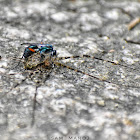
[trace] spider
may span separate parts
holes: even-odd
[[[95,76],[75,68],[68,66],[67,65],[60,62],[59,61],[61,60],[73,58],[84,58],[82,57],[94,59],[102,61],[105,61],[113,64],[114,65],[119,65],[124,67],[128,67],[117,62],[109,61],[110,60],[105,60],[101,58],[95,57],[88,55],[80,55],[64,57],[57,57],[57,53],[56,50],[54,50],[53,46],[49,44],[45,44],[41,43],[40,44],[34,43],[24,43],[21,45],[28,44],[29,46],[25,48],[23,55],[21,59],[25,58],[24,59],[23,63],[24,65],[24,69],[30,71],[29,73],[29,77],[33,80],[34,80],[33,76],[37,77],[36,76],[36,75],[38,71],[39,75],[43,74],[42,75],[46,73],[46,71],[50,71],[51,72],[55,65],[57,66],[64,67],[71,70],[88,76],[97,80],[111,84],[112,83],[116,85],[123,86],[122,84],[117,84],[107,80],[103,78],[99,78]],[[31,124],[33,127],[35,120],[35,113],[37,101],[36,102],[37,92],[37,88],[40,87],[40,83],[43,82],[38,80],[36,82],[35,80],[36,86],[36,90],[34,96],[33,107],[32,120]],[[20,60],[18,64],[16,67],[18,66],[21,61]],[[15,87],[19,85],[18,83]],[[43,80],[42,77],[41,80]],[[44,82],[46,80],[45,78]]]
[[[113,83],[111,82],[97,77],[82,71],[78,69],[76,69],[66,65],[59,62],[57,61],[61,60],[73,58],[84,58],[82,57],[90,58],[98,60],[105,61],[111,63],[115,65],[119,65],[121,66],[128,67],[117,62],[109,61],[110,60],[105,60],[101,58],[95,57],[88,55],[78,55],[69,57],[57,57],[57,55],[56,50],[54,50],[52,45],[48,44],[43,44],[41,41],[41,44],[29,43],[24,43],[21,45],[28,44],[29,44],[29,46],[25,48],[23,55],[21,59],[24,57],[25,58],[24,65],[24,69],[29,70],[34,70],[40,67],[40,69],[42,68],[47,69],[55,67],[53,66],[55,65],[67,68],[77,72],[81,73],[85,75],[87,75],[98,80],[103,81],[109,83]],[[18,63],[17,67],[19,65]]]

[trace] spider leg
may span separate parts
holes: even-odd
[[[16,83],[12,88],[11,87],[9,91],[4,93],[4,94],[0,96],[0,99],[4,97],[10,92],[12,91],[17,87],[23,83],[26,79],[25,77],[24,79],[22,79],[20,83]],[[26,73],[26,71],[25,72],[15,73],[10,73],[6,75],[10,75],[21,74]],[[31,76],[32,73],[27,71]]]
[[[119,62],[114,62],[115,61],[105,60],[106,59],[98,58],[98,57],[90,56],[90,55],[77,55],[77,56],[68,56],[68,57],[57,57],[55,60],[59,61],[58,60],[72,59],[71,58],[92,58],[92,59],[100,60],[100,61],[105,61],[106,62],[112,63],[113,65],[118,65],[132,69],[134,68],[128,67],[128,66],[122,64],[119,64]],[[135,70],[135,69],[134,70]]]
[[[38,95],[37,90],[39,86],[40,88],[41,84],[41,83],[37,81],[36,82],[34,81],[36,85],[35,94],[34,93],[33,104],[33,110],[32,114],[31,127],[33,127],[34,126],[36,113],[37,103],[39,104],[41,103],[37,102],[36,97],[37,99],[37,93]],[[50,69],[49,73],[47,75],[43,81],[43,79],[42,77],[43,83],[46,81],[48,75],[49,76],[52,71],[52,69]],[[45,71],[41,71],[41,75],[43,72]]]
[[[54,63],[55,65],[67,68],[79,73],[86,75],[88,75],[88,76],[98,80],[101,81],[109,83],[113,83],[104,79],[102,79],[87,73],[80,70],[74,68],[61,63],[54,61]]]
[[[97,77],[90,74],[82,71],[74,68],[61,63],[56,61],[54,61],[54,64],[61,67],[66,67],[64,68],[70,69],[74,71],[88,76],[98,80],[104,82],[111,84],[112,84],[122,87],[127,87],[131,88],[129,87],[136,88],[140,88],[139,84],[137,85],[128,85],[130,84],[127,85],[116,83],[109,81],[108,80]]]
[[[36,102],[37,92],[37,88],[40,86],[36,86],[35,92],[33,100],[33,110],[32,115],[31,126],[33,126],[35,122],[35,116],[36,106],[37,100]]]
[[[135,41],[131,40],[124,39],[127,43],[140,44],[140,42]]]
[[[20,60],[16,66],[14,67],[17,68],[18,67],[21,62],[21,61],[23,58],[23,55],[22,58],[20,58],[19,57]]]

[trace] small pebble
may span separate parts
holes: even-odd
[[[57,23],[61,23],[65,22],[69,19],[67,15],[65,13],[59,12],[60,13],[56,13],[52,15],[51,14],[51,18]]]
[[[97,104],[100,106],[105,106],[105,104],[104,100],[100,100],[96,102],[98,103]]]

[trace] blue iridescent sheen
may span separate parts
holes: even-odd
[[[49,44],[42,44],[38,45],[40,46],[39,50],[41,55],[48,53],[50,53],[50,51],[52,56],[56,55],[56,50],[53,50],[53,46]]]

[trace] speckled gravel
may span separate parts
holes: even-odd
[[[2,57],[0,60],[0,139],[3,140],[89,140],[136,140],[140,139],[140,53],[140,45],[127,42],[124,39],[140,42],[139,33],[140,35],[140,23],[133,29],[129,31],[127,26],[134,18],[139,17],[140,9],[140,2],[135,0],[133,2],[127,0],[123,1],[117,0],[113,1],[101,0],[49,0],[31,1],[15,0],[11,1],[7,0],[0,0],[0,56]],[[58,57],[60,57],[86,54],[115,62],[127,66],[113,65],[105,61],[100,61],[95,59],[89,58],[69,59],[60,61],[60,62],[100,78],[112,82],[110,83],[101,81],[80,73],[57,66],[53,68],[51,73],[36,74],[32,75],[33,71],[25,71],[21,58],[25,49],[26,45],[19,45],[22,43],[38,43],[42,42],[52,44],[57,51]],[[16,66],[21,59],[21,63],[17,68]],[[36,94],[36,105],[34,98]]]

